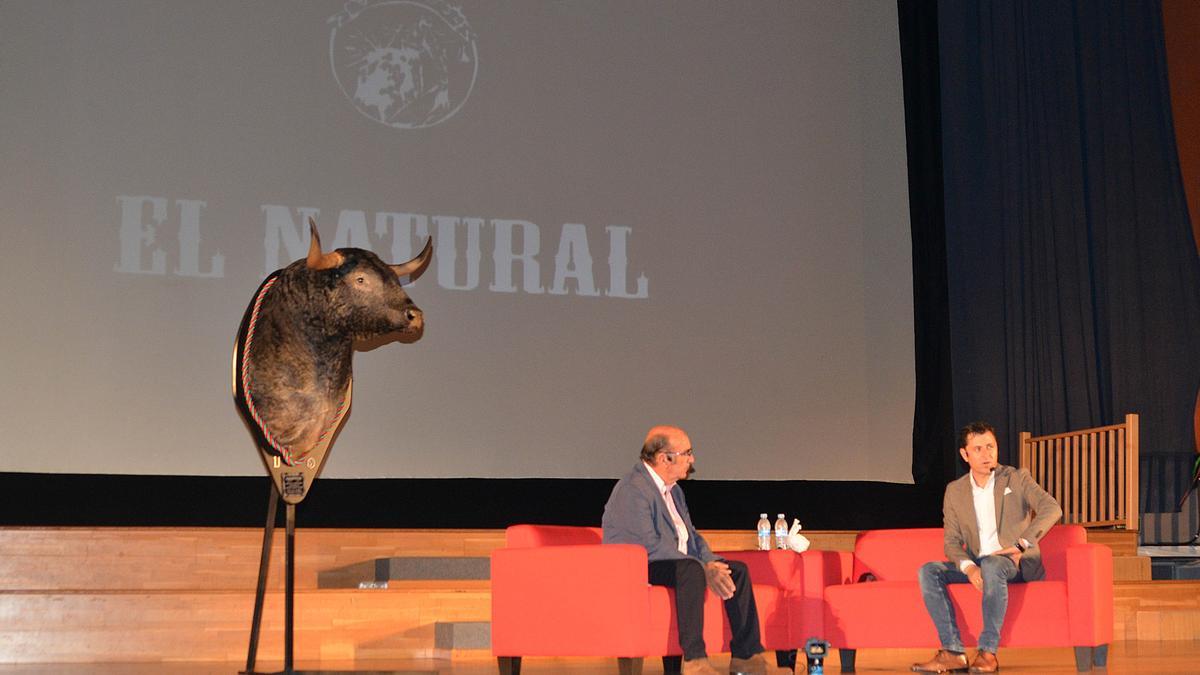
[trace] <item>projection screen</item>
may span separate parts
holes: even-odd
[[[332,477],[615,477],[632,465],[646,429],[657,422],[683,425],[692,435],[700,479],[857,479],[909,482],[914,388],[911,262],[900,59],[894,2],[639,2],[372,0],[317,2],[10,1],[0,4],[0,232],[4,251],[0,471],[189,475],[260,475],[261,462],[230,401],[230,359],[236,325],[261,278],[307,251],[306,217],[316,218],[326,246],[369,248],[391,263],[403,261],[432,236],[436,260],[409,292],[427,316],[426,337],[415,344],[388,344],[356,354],[354,410],[324,470]]]

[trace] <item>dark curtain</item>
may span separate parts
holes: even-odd
[[[948,307],[955,426],[980,418],[997,426],[1004,463],[1016,464],[1017,432],[1049,433],[1118,422],[1127,411],[1141,413],[1141,452],[1192,452],[1192,413],[1200,376],[1200,266],[1191,235],[1173,135],[1159,2],[1119,2],[1018,0],[1001,2],[938,2]]]
[[[954,446],[953,391],[951,373],[942,156],[937,3],[920,0],[898,0],[898,11],[904,97],[914,289],[914,330],[916,388],[913,428],[913,454],[912,471],[915,483],[940,491],[948,476],[954,475],[958,461],[951,451]]]

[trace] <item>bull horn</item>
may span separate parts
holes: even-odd
[[[334,251],[327,253],[322,253],[320,240],[315,220],[309,216],[310,234],[310,248],[307,256],[306,263],[307,268],[311,270],[321,270],[334,268],[340,266],[343,261],[342,255]]]
[[[401,264],[388,265],[398,277],[409,276],[408,283],[415,282],[424,272],[428,267],[432,258],[432,243],[431,238],[428,238],[421,252],[415,257],[409,261]]]

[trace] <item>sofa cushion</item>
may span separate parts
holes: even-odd
[[[825,590],[826,605],[825,626],[826,637],[834,647],[857,648],[939,647],[936,631],[926,610],[916,581],[879,581],[831,586]],[[1006,646],[1058,646],[1070,644],[1065,581],[1041,581],[1037,582],[1009,584],[1009,606],[1000,642]],[[962,637],[967,646],[974,646],[983,627],[980,593],[969,584],[953,584],[949,590]]]
[[[825,637],[835,648],[937,646],[937,635],[922,602],[916,581],[879,581],[831,586],[825,589]]]
[[[506,547],[511,548],[518,548],[544,546],[585,545],[602,544],[602,529],[594,527],[586,527],[551,525],[522,525],[509,526],[506,531]]]
[[[919,568],[927,562],[945,560],[943,549],[943,528],[920,528],[912,529],[872,530],[862,532],[855,538],[853,580],[857,580],[869,571],[878,581],[916,581]]]
[[[942,528],[922,528],[914,529],[874,530],[860,533],[855,541],[853,579],[857,580],[865,573],[870,572],[880,581],[915,581],[918,569],[927,562],[945,560]],[[1086,543],[1086,531],[1078,525],[1056,525],[1050,529],[1038,544],[1049,580],[1066,580],[1066,550],[1069,546]]]

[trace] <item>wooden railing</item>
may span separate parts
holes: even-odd
[[[1137,531],[1139,518],[1138,484],[1138,414],[1127,414],[1125,423],[1036,437],[1027,432],[1020,433],[1020,468],[1028,469],[1035,480],[1057,500],[1063,511],[1062,522],[1091,527],[1115,526]]]

